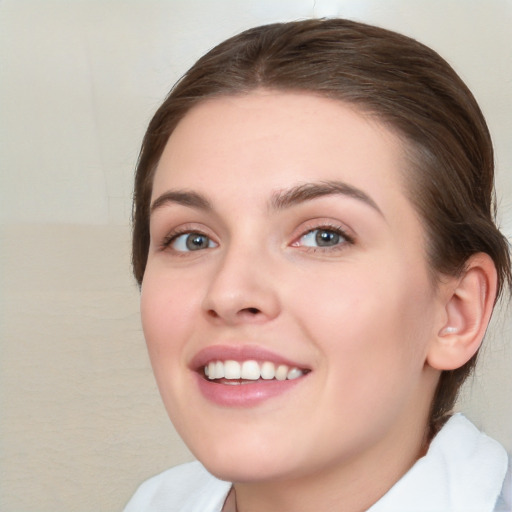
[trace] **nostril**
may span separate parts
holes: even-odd
[[[257,308],[253,307],[248,307],[250,308],[244,308],[238,311],[237,316],[239,315],[244,316],[255,316],[260,314],[261,310]],[[224,315],[221,315],[216,311],[214,309],[210,309],[205,313],[211,318],[219,318]]]

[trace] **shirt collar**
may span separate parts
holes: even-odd
[[[507,468],[508,458],[505,449],[496,441],[481,432],[461,414],[453,415],[433,440],[426,455],[418,460],[410,470],[376,503],[367,512],[435,512],[440,511],[461,512],[492,512],[502,487]]]

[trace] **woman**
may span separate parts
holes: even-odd
[[[141,313],[148,349],[162,398],[174,425],[198,461],[155,477],[141,487],[125,510],[249,511],[388,510],[506,510],[507,457],[504,449],[459,415],[449,417],[460,386],[472,369],[496,300],[512,277],[507,243],[493,222],[493,155],[488,129],[473,96],[448,64],[430,49],[406,37],[378,28],[338,18],[271,25],[246,31],[211,50],[178,82],[149,125],[141,152],[135,183],[133,254],[134,273],[141,287]]]

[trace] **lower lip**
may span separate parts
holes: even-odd
[[[200,375],[196,374],[198,386],[204,397],[215,404],[227,407],[253,407],[265,401],[281,395],[292,389],[305,378],[304,376],[297,379],[280,381],[274,380],[261,380],[240,384],[223,384],[207,380]]]

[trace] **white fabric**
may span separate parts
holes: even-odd
[[[170,469],[148,480],[141,485],[124,510],[124,512],[220,512],[231,487],[231,483],[218,480],[206,471],[206,470],[198,461],[181,465]]]
[[[512,511],[510,494],[512,473],[507,470],[508,458],[504,448],[497,442],[482,433],[464,416],[457,414],[450,419],[431,443],[427,454],[418,461],[368,512],[483,512]],[[230,483],[219,480],[209,474],[198,461],[173,468],[146,481],[137,491],[123,512],[220,512],[231,487]]]
[[[418,460],[414,465],[368,512],[427,512],[438,511],[461,512],[493,512],[503,487],[508,464],[508,458],[504,448],[497,442],[481,432],[460,413],[451,418],[432,441],[426,456]]]

